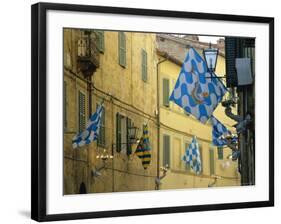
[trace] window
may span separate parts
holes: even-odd
[[[78,113],[79,118],[79,122],[78,129],[79,127],[79,132],[83,131],[85,129],[86,121],[86,115],[85,100],[86,100],[85,98],[85,94],[80,91],[79,92],[78,102],[79,110],[79,115]]]
[[[116,115],[116,151],[119,152],[121,151],[121,145],[122,147],[121,140],[121,116],[118,112]]]
[[[66,130],[67,126],[67,85],[66,81],[64,81],[63,92],[63,114],[64,126],[64,130]]]
[[[98,146],[104,147],[106,145],[105,142],[106,142],[105,139],[105,110],[103,106],[103,112],[101,118],[101,122],[99,134],[97,141]],[[99,105],[97,103],[96,107],[97,109]]]
[[[173,152],[172,157],[173,161],[172,165],[174,169],[179,170],[181,169],[182,159],[182,143],[180,138],[175,137],[173,138],[173,142],[172,146]]]
[[[215,163],[214,158],[214,150],[212,147],[209,151],[210,166],[210,175],[214,175],[215,173],[215,166],[214,161]]]
[[[163,166],[164,166],[168,165],[170,168],[170,136],[168,135],[163,135]]]
[[[96,31],[97,39],[97,47],[100,52],[104,52],[104,31]]]
[[[200,144],[198,143],[200,155],[201,165],[201,174],[203,174],[203,165],[204,167],[203,160],[203,149],[202,144]]]
[[[218,157],[219,160],[223,160],[223,147],[217,147]]]
[[[132,150],[129,137],[129,133],[128,128],[131,127],[132,123],[131,119],[122,115],[118,113],[116,115],[116,151],[122,153],[129,155],[132,153]]]
[[[185,166],[185,170],[188,171],[192,170],[191,169],[190,164],[189,164],[185,162],[183,162],[184,166]],[[185,143],[184,156],[187,148],[188,150],[188,148],[190,144],[191,143],[187,142]]]
[[[123,67],[127,66],[126,65],[126,37],[124,32],[119,32],[118,37],[118,43],[119,53],[118,51],[119,55],[119,64]]]
[[[167,107],[169,107],[169,79],[163,79],[163,105]]]
[[[141,65],[141,69],[142,79],[145,83],[147,80],[147,52],[143,49],[142,48],[141,55],[142,60]]]
[[[126,119],[127,127],[127,155],[133,154],[132,153],[132,146],[131,143],[130,145],[131,141],[129,134],[129,130],[128,130],[131,126],[132,128],[132,123],[131,119],[127,117]]]

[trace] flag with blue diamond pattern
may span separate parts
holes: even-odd
[[[191,114],[197,118],[200,122],[205,124],[210,117],[217,106],[220,102],[227,91],[226,87],[223,84],[217,77],[216,75],[208,72],[206,63],[195,49],[190,48],[185,59],[180,72],[179,76],[169,100],[174,102],[185,110],[186,112]]]
[[[227,136],[232,135],[232,133],[218,120],[213,116],[211,116],[212,126],[213,124],[212,133],[213,145],[218,146],[222,146],[227,145],[227,142],[225,138]]]
[[[190,166],[190,167],[197,175],[201,173],[202,169],[201,158],[199,149],[199,145],[197,141],[195,136],[194,136],[191,143],[186,150],[185,154],[182,159],[183,159],[184,162]]]
[[[88,122],[85,130],[74,136],[73,140],[72,141],[72,145],[74,149],[78,147],[85,146],[83,145],[89,144],[93,141],[97,140],[99,133],[101,123],[101,119],[103,112],[104,109],[102,104],[99,104],[95,113],[92,114]]]

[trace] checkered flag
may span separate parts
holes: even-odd
[[[227,139],[226,141],[225,137],[230,136],[233,134],[218,120],[217,120],[212,114],[211,119],[213,126],[212,131],[213,145],[218,146],[222,146],[227,145]]]
[[[191,143],[186,150],[185,154],[183,157],[183,161],[190,166],[191,169],[198,175],[200,174],[202,170],[200,154],[199,147],[199,145],[197,141],[195,136],[194,136]]]
[[[101,124],[101,118],[104,110],[103,105],[104,104],[99,104],[95,113],[92,114],[88,122],[85,130],[79,133],[73,137],[72,142],[73,149],[89,144],[93,141],[97,140],[98,137]]]

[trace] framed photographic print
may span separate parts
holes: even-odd
[[[274,18],[143,9],[45,3],[39,3],[32,6],[32,219],[43,221],[137,215],[274,206],[274,24]]]

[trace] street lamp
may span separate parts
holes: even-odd
[[[137,137],[138,127],[132,126],[130,127],[128,127],[128,133],[130,141],[129,145],[130,144],[134,144],[137,140]]]
[[[207,64],[208,73],[209,71],[211,74],[211,75],[215,72],[217,60],[217,58],[219,51],[218,49],[214,48],[211,47],[211,43],[209,43],[209,47],[208,49],[204,49],[203,52],[204,58]]]

